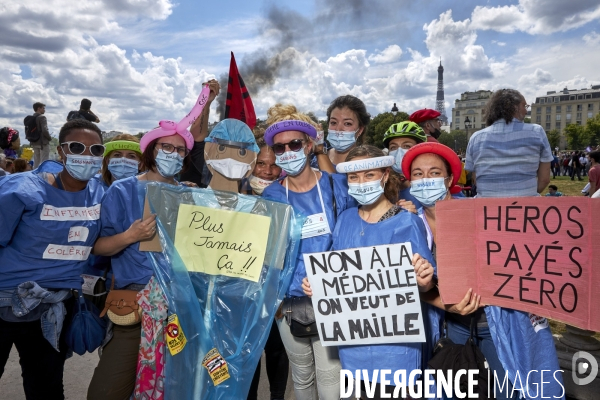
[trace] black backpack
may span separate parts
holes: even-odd
[[[40,140],[41,136],[40,132],[37,126],[37,117],[30,115],[24,118],[25,134],[26,139],[31,142],[36,142]]]
[[[78,112],[80,111],[70,111],[67,117],[68,122],[69,121],[77,119],[85,119],[85,117]]]
[[[488,393],[488,371],[486,359],[474,340],[476,325],[474,318],[471,318],[470,337],[464,345],[456,344],[446,337],[442,337],[435,345],[433,351],[433,356],[428,363],[428,368],[433,369],[445,375],[443,371],[453,370],[452,379],[458,370],[465,369],[479,370],[479,372],[476,376],[477,384],[474,388],[474,393],[478,394],[478,399],[494,399],[493,391],[490,387],[492,393]],[[468,393],[468,381],[467,374],[463,374],[460,379],[460,389],[462,393]],[[446,324],[444,320],[444,329]]]

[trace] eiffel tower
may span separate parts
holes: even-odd
[[[444,69],[441,62],[441,56],[440,58],[440,64],[438,68],[438,82],[437,89],[436,104],[435,109],[441,113],[440,119],[443,121],[444,125],[446,125],[448,120],[445,110],[444,92],[443,79],[443,75]]]

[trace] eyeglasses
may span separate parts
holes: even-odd
[[[286,146],[288,147],[290,151],[296,152],[300,151],[303,147],[303,142],[304,144],[305,140],[298,139],[294,139],[287,143],[279,143],[273,144],[272,149],[276,156],[277,155],[282,155],[285,151]]]
[[[104,155],[105,150],[105,146],[100,144],[95,144],[87,146],[81,142],[74,141],[64,142],[60,146],[67,145],[70,153],[75,155],[79,155],[83,154],[88,147],[92,156],[101,157]]]
[[[156,146],[160,146],[160,147],[165,153],[170,154],[174,152],[176,150],[178,154],[182,157],[186,157],[189,153],[189,150],[185,147],[177,147],[171,144],[167,143],[156,143]]]

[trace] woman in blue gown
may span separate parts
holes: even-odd
[[[367,159],[376,159],[388,167],[365,170],[357,170],[350,168],[353,172],[348,173],[349,194],[355,198],[361,206],[349,208],[340,215],[333,233],[333,249],[338,250],[406,242],[410,242],[413,250],[413,263],[420,292],[426,292],[434,286],[435,269],[432,256],[427,244],[425,228],[418,216],[394,204],[398,194],[398,184],[397,177],[389,172],[395,157],[387,156],[379,149],[373,146],[366,145],[357,147],[349,152],[346,163],[338,164],[338,170],[343,170],[349,162]],[[387,369],[392,371],[403,370],[410,371],[422,368],[422,343],[395,343],[391,344],[340,346],[339,351],[342,367],[349,370],[369,370],[369,376],[373,377],[373,370]],[[363,389],[376,383],[375,392],[376,400],[381,393],[380,376],[373,382],[362,382]],[[303,283],[306,294],[312,294],[307,278]],[[384,388],[385,392],[394,394],[393,382]]]

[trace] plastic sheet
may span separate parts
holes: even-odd
[[[290,283],[300,242],[300,233],[303,219],[295,214],[291,206],[255,197],[195,188],[149,183],[147,189],[151,211],[157,214],[158,230],[163,251],[148,253],[157,277],[167,297],[170,315],[177,315],[187,343],[181,352],[172,356],[167,351],[165,393],[165,399],[242,399],[246,398],[257,365],[262,353],[276,311]],[[271,221],[265,259],[259,280],[255,283],[245,279],[211,275],[195,272],[188,272],[173,244],[179,204],[190,204],[269,216]],[[217,349],[227,364],[230,377],[215,386],[202,362],[211,349]],[[144,186],[140,185],[140,205],[144,202]]]

